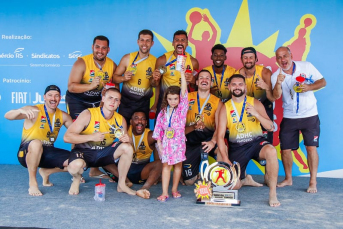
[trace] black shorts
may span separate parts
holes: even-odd
[[[271,103],[267,98],[263,103],[264,106],[267,114],[271,121],[273,121],[273,103]],[[269,142],[272,144],[273,144],[273,136],[274,132],[272,131],[267,131],[261,124],[262,132],[263,130],[263,135],[267,140]]]
[[[66,107],[69,115],[72,117],[73,121],[77,118],[82,111],[87,109],[90,108],[98,107],[100,104],[100,100],[99,102],[91,103],[85,102],[79,99],[77,99],[68,95],[68,91],[66,97],[65,103],[66,101]]]
[[[314,146],[319,147],[320,125],[320,121],[318,115],[316,115],[311,117],[294,119],[284,118],[283,119],[280,125],[280,132],[279,134],[281,150],[290,149],[295,150],[299,148],[299,130],[302,133],[305,146]]]
[[[240,165],[241,170],[241,174],[240,179],[244,179],[245,178],[245,174],[246,168],[250,160],[253,159],[257,161],[261,161],[259,159],[259,155],[261,150],[265,145],[270,144],[265,138],[262,137],[236,148],[230,147],[229,150],[229,159],[232,163],[235,161],[239,163]]]
[[[122,142],[115,142],[115,143],[100,150],[94,149],[88,149],[74,148],[71,153],[69,159],[69,164],[73,161],[77,159],[82,159],[86,162],[87,166],[86,168],[93,167],[100,167],[115,163],[119,158],[115,160],[113,156],[114,153],[118,147],[121,143]]]
[[[59,168],[63,169],[64,168],[63,164],[70,156],[70,151],[58,148],[56,148],[53,146],[43,146],[43,151],[40,162],[38,167],[45,168]],[[28,148],[31,141],[26,143],[25,143],[20,146],[17,156],[19,162],[22,166],[27,168],[26,159],[27,154],[28,152]]]
[[[199,173],[200,166],[201,160],[201,154],[205,151],[201,148],[204,146],[200,145],[186,145],[186,152],[185,157],[186,155],[186,160],[182,162],[182,174],[183,180],[188,180],[198,175]],[[215,157],[214,156],[214,152],[216,148],[216,146],[209,152],[209,156]]]
[[[122,115],[125,119],[127,123],[128,127],[130,124],[130,120],[134,112],[138,111],[142,111],[145,113],[147,121],[147,126],[149,129],[149,119],[150,103],[150,99],[146,99],[146,100],[138,102],[132,102],[134,101],[127,102],[129,101],[122,100],[120,105],[119,108],[118,113]]]
[[[131,164],[130,168],[128,172],[127,176],[130,181],[135,184],[140,184],[145,183],[146,180],[143,180],[141,177],[141,173],[144,168],[148,163],[143,163],[145,164]]]

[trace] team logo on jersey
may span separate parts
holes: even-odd
[[[145,142],[141,142],[140,147],[139,145],[138,150],[140,150],[144,151],[144,152],[141,153],[145,154],[145,152],[144,149],[145,151],[146,147],[144,143]]]
[[[246,112],[248,118],[251,117],[253,117],[250,113]]]
[[[41,123],[46,123],[46,117],[45,116],[41,116]]]
[[[152,76],[152,71],[151,67],[148,67],[147,71],[146,69],[146,74],[147,78],[151,78],[149,77]]]
[[[230,113],[231,117],[236,117],[236,113],[235,110],[231,110]]]
[[[61,127],[61,123],[59,117],[56,121],[54,126],[57,128],[60,128]]]
[[[210,103],[207,103],[205,106],[204,110],[207,111],[211,111],[212,109],[212,107]]]
[[[100,127],[100,122],[99,121],[95,121],[94,125],[94,129],[99,129]]]
[[[175,70],[175,64],[170,64],[170,70]]]
[[[95,76],[95,71],[94,70],[90,70],[90,76],[93,77]]]
[[[44,124],[41,124],[40,129],[44,129]]]
[[[318,142],[318,136],[314,136],[314,141],[313,139],[314,142]]]
[[[224,82],[225,88],[228,89],[227,87],[229,83],[229,78],[227,78]]]
[[[109,79],[109,77],[108,72],[105,72],[104,75],[103,80],[108,81]]]

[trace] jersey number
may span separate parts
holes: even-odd
[[[141,79],[138,79],[138,85],[141,85]]]

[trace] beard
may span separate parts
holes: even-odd
[[[236,97],[240,97],[244,95],[245,91],[238,89],[235,90],[231,92],[233,96],[234,95]],[[236,93],[236,91],[239,91],[239,93]]]
[[[250,69],[252,69],[255,65],[255,63],[251,63],[251,66],[248,67],[247,64],[248,63],[244,64],[244,67],[249,70]]]

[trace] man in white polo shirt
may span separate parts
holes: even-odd
[[[307,153],[308,163],[310,174],[310,179],[309,186],[307,190],[308,193],[317,193],[317,183],[316,181],[319,157],[316,149],[319,145],[320,125],[315,97],[313,91],[323,88],[326,84],[325,80],[318,70],[309,62],[299,61],[293,61],[292,53],[288,47],[279,47],[276,51],[276,60],[280,68],[272,75],[271,79],[273,90],[273,96],[278,100],[282,94],[283,108],[283,119],[280,125],[280,135],[279,133],[282,160],[285,171],[285,180],[278,184],[278,187],[282,187],[292,185],[292,163],[293,165],[292,150],[299,149],[299,130],[302,133]]]

